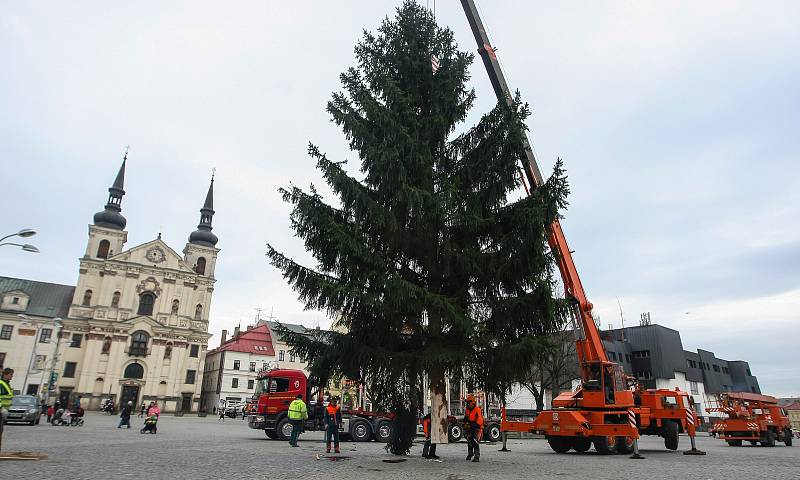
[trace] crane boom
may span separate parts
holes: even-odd
[[[559,221],[555,220],[551,226],[548,238],[549,247],[558,256],[558,266],[567,295],[576,301],[574,315],[581,334],[577,342],[577,351],[584,380],[588,378],[585,362],[590,361],[609,362],[598,331],[591,313],[593,307],[587,298],[571,253]],[[481,57],[498,100],[513,105],[513,98],[496,55],[495,50],[492,46],[473,0],[460,0],[476,41]],[[527,164],[524,170],[529,183],[533,186],[540,187],[544,182],[529,139],[526,134],[523,141]]]

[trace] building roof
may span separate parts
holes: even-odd
[[[790,404],[783,407],[784,409],[789,410],[800,410],[800,402],[796,402],[791,404]]]
[[[314,330],[299,324],[293,324],[280,322],[280,324],[282,326],[295,333],[306,334]],[[270,331],[274,332],[277,340],[282,340],[281,336],[275,331],[275,329],[279,323],[279,322],[265,321],[262,320],[258,322],[269,327]]]
[[[247,353],[266,356],[275,356],[275,353],[272,342],[272,336],[270,330],[265,324],[242,332],[228,340],[219,347],[209,352],[208,355],[219,352],[228,351]]]
[[[0,294],[7,292],[18,290],[27,294],[30,298],[25,314],[52,318],[58,317],[66,318],[74,295],[75,287],[73,286],[31,280],[0,276]]]

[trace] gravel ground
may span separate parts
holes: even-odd
[[[249,429],[241,419],[221,422],[214,418],[164,416],[160,421],[158,435],[140,435],[141,420],[134,417],[132,429],[116,429],[118,418],[89,412],[84,427],[53,427],[43,423],[37,426],[8,425],[3,440],[4,451],[32,451],[47,454],[49,458],[41,461],[8,461],[0,463],[3,478],[66,479],[168,478],[305,479],[351,478],[355,475],[365,478],[431,479],[544,478],[640,479],[800,479],[800,447],[729,447],[722,441],[705,436],[698,437],[698,448],[708,451],[708,456],[683,456],[680,451],[688,447],[688,437],[682,437],[679,452],[666,451],[659,437],[645,437],[640,444],[644,460],[632,460],[625,456],[602,456],[590,453],[555,455],[543,440],[509,440],[510,453],[498,453],[499,445],[483,444],[481,463],[465,463],[466,443],[442,445],[437,452],[442,458],[441,462],[421,459],[421,446],[415,446],[411,454],[398,464],[382,462],[398,458],[386,453],[379,443],[342,443],[342,459],[334,462],[317,456],[325,454],[322,433],[311,432],[301,435],[300,448],[292,448],[285,442],[268,440],[262,432]]]

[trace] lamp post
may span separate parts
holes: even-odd
[[[4,236],[0,238],[0,246],[16,246],[22,248],[22,250],[33,253],[39,253],[39,249],[35,246],[30,244],[22,244],[10,242],[2,242],[9,238],[17,236],[23,238],[31,237],[36,234],[36,231],[29,229],[23,229],[15,233]]]
[[[63,329],[63,320],[59,317],[55,317],[53,320],[55,324],[59,329],[56,338],[55,350],[51,360],[51,365],[49,375],[47,379],[47,387],[44,400],[45,405],[49,405],[50,392],[55,390],[55,381],[53,380],[53,376],[57,362],[60,343],[60,341]]]
[[[28,381],[30,372],[33,368],[36,356],[42,322],[32,319],[24,314],[20,314],[17,316],[23,320],[23,324],[33,325],[36,328],[34,338],[34,342],[30,359],[29,360],[29,364],[25,374],[22,391],[27,393]],[[61,319],[57,317],[53,319],[57,325],[61,325]],[[58,340],[56,346],[56,352],[58,349]]]

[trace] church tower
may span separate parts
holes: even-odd
[[[89,237],[84,257],[104,259],[122,251],[124,244],[127,240],[127,233],[125,229],[127,221],[121,213],[122,207],[122,198],[125,194],[124,187],[124,181],[127,157],[127,150],[113,184],[108,190],[109,194],[108,201],[103,210],[94,215],[94,223],[89,226]]]
[[[216,261],[219,250],[215,247],[218,241],[217,237],[212,231],[212,222],[214,213],[213,206],[213,197],[214,177],[213,174],[203,207],[200,210],[200,221],[195,231],[190,234],[187,244],[183,251],[185,262],[193,268],[196,273],[213,279]]]

